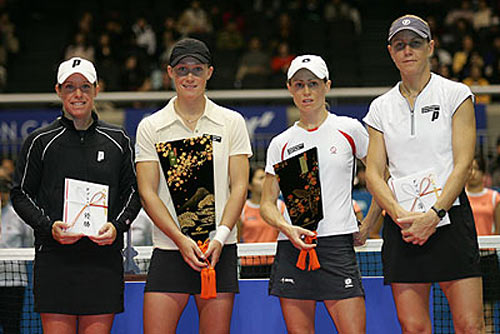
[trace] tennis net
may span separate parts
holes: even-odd
[[[32,271],[33,267],[34,249],[0,249],[0,333],[14,333],[33,334],[42,333],[39,315],[33,311]],[[478,237],[481,253],[481,266],[485,275],[484,282],[485,317],[488,333],[500,333],[500,272],[499,268],[500,236]],[[239,269],[240,279],[268,278],[276,249],[276,243],[256,243],[252,244],[238,244]],[[367,241],[365,246],[356,248],[358,262],[362,276],[382,279],[383,274],[382,267],[381,253],[382,239],[372,239]],[[434,284],[432,291],[433,333],[454,333],[452,319],[447,301],[438,284]],[[136,247],[132,250],[126,250],[124,261],[128,280],[144,280],[147,272],[152,251],[152,247]]]

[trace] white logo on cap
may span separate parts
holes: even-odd
[[[306,63],[311,61],[311,59],[310,58],[306,58],[301,61],[304,63]]]
[[[406,19],[402,21],[402,24],[405,25],[405,26],[410,24],[411,22],[411,20],[410,19]]]

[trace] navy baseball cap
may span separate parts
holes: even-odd
[[[173,67],[177,65],[183,58],[190,57],[194,58],[199,61],[203,64],[211,64],[211,54],[208,48],[205,43],[199,40],[191,38],[186,38],[179,41],[174,45],[170,58],[169,65]]]
[[[393,22],[390,27],[388,37],[388,43],[394,36],[394,35],[401,31],[406,30],[410,30],[414,32],[421,37],[425,39],[431,40],[431,33],[430,28],[427,22],[421,18],[417,16],[413,15],[404,15]]]

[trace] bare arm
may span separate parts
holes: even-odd
[[[261,215],[266,222],[286,235],[296,248],[301,249],[309,249],[315,247],[315,244],[306,244],[302,239],[303,236],[314,236],[314,233],[306,229],[289,224],[284,218],[279,209],[277,203],[280,191],[279,185],[276,175],[266,174],[262,191],[260,211]]]
[[[247,196],[248,181],[249,175],[249,164],[247,155],[235,155],[229,157],[229,166],[230,188],[231,190],[230,195],[225,206],[221,221],[219,225],[223,225],[232,230],[238,221]],[[213,240],[217,242],[210,242],[206,255],[210,260],[212,266],[215,266],[219,259],[220,253],[223,246],[218,240]]]
[[[445,185],[441,194],[435,204],[435,208],[449,210],[456,199],[462,191],[466,183],[471,164],[473,160],[475,150],[476,136],[475,120],[474,107],[471,99],[469,98],[458,108],[453,117],[452,122],[452,145],[453,151],[454,167]]]
[[[158,195],[158,188],[160,177],[159,164],[155,161],[146,161],[144,162],[138,162],[136,166],[137,170],[137,177],[139,193],[143,207],[155,225],[173,241],[178,247],[185,261],[195,270],[199,271],[207,265],[199,260],[204,259],[204,255],[194,241],[190,238],[184,235],[180,230],[166,207]]]
[[[369,146],[366,161],[367,166],[366,171],[366,175],[367,187],[370,192],[376,201],[392,218],[396,222],[399,217],[405,216],[408,212],[401,207],[395,199],[386,181],[386,175],[387,157],[383,133],[376,130],[368,126],[369,140]]]
[[[382,210],[373,197],[370,206],[366,216],[361,223],[360,230],[355,236],[355,245],[359,246],[364,244],[369,234],[372,229],[376,224],[380,215],[381,215]],[[360,160],[366,165],[366,157]],[[384,170],[385,172],[385,167]]]

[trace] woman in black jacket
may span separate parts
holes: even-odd
[[[94,110],[94,98],[98,95],[97,75],[93,64],[87,60],[76,57],[62,63],[59,67],[55,89],[63,104],[62,116],[49,125],[35,131],[26,139],[16,167],[12,197],[14,208],[21,218],[35,230],[35,248],[34,285],[35,309],[41,316],[44,333],[110,333],[115,313],[123,311],[123,271],[121,250],[123,245],[123,234],[129,227],[140,208],[130,139],[123,129],[100,121]],[[68,193],[69,186],[82,181],[80,190]],[[81,203],[69,204],[68,199],[75,196],[80,196]],[[102,191],[94,197],[92,185],[97,185]],[[101,219],[95,218],[98,214],[102,215]]]

